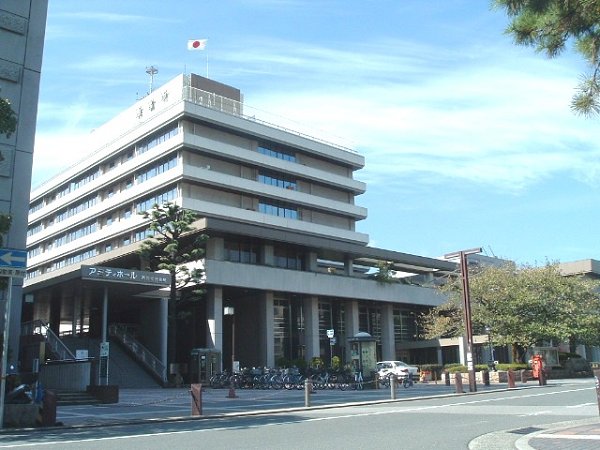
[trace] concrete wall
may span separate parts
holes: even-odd
[[[29,200],[40,77],[47,12],[48,0],[3,0],[0,4],[0,90],[0,96],[9,100],[18,117],[17,131],[9,138],[0,135],[0,151],[4,159],[0,164],[0,213],[9,214],[13,217],[12,226],[3,246],[24,250],[26,246],[27,217],[29,208]],[[13,278],[10,325],[9,353],[14,363],[18,354],[21,314],[22,279]],[[5,293],[0,293],[0,297],[4,297]]]

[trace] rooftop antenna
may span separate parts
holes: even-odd
[[[153,91],[153,86],[154,74],[155,76],[158,72],[158,70],[156,67],[152,66],[146,68],[146,72],[150,77],[150,86],[149,93],[152,93]]]

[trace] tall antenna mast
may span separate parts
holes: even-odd
[[[156,67],[152,66],[146,68],[146,72],[150,77],[150,84],[149,93],[152,93],[153,91],[153,85],[154,75],[158,73],[158,69]]]

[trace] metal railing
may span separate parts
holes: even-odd
[[[153,354],[134,337],[128,330],[127,325],[119,324],[111,324],[109,327],[109,335],[115,338],[125,346],[134,356],[136,360],[140,362],[156,376],[161,382],[166,383],[167,379],[166,374],[167,373],[166,366]]]
[[[46,342],[57,356],[59,360],[76,360],[75,356],[71,351],[55,333],[51,329],[48,324],[41,320],[36,320],[31,322],[27,322],[22,325],[22,335],[39,335],[43,336]]]
[[[329,139],[320,138],[314,135],[317,132],[324,135],[325,131],[312,130],[305,132],[299,130],[306,127],[301,124],[294,122],[289,119],[277,116],[224,96],[192,87],[189,80],[183,87],[182,99],[198,105],[233,115],[283,131],[301,137],[356,154],[357,151],[347,146],[335,142],[335,138]],[[289,126],[282,125],[281,122],[288,122]],[[266,117],[267,120],[256,117],[258,116]],[[249,110],[253,112],[253,116],[248,114]],[[337,138],[339,141],[343,138]]]

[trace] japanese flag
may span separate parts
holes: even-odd
[[[195,40],[188,40],[187,49],[195,51],[196,50],[204,50],[206,46],[207,40],[208,39],[197,39]]]

